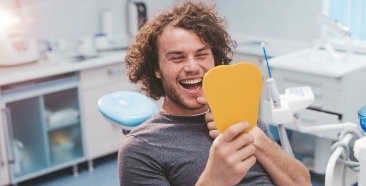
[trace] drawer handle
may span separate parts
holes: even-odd
[[[6,140],[9,147],[13,147],[14,140],[13,125],[11,117],[11,112],[10,108],[6,107],[3,109],[4,115],[6,120],[4,125],[5,133],[5,140]],[[8,163],[12,164],[15,163],[15,155],[14,148],[10,148],[8,160]]]
[[[322,86],[323,84],[323,82],[317,82],[301,79],[299,79],[291,77],[292,78],[285,77],[284,80],[287,81],[298,83],[309,85]]]
[[[312,108],[321,110],[323,107],[323,105],[321,104],[314,104],[316,103],[310,105],[311,109]]]
[[[108,73],[109,76],[114,76],[124,74],[126,71],[126,69],[118,70],[108,69],[107,73]]]

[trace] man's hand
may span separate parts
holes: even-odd
[[[231,126],[221,135],[217,129],[214,122],[212,113],[208,112],[205,116],[210,137],[215,139],[211,147],[208,162],[205,169],[197,184],[202,183],[209,185],[234,185],[240,182],[244,177],[250,168],[255,164],[256,160],[254,156],[255,148],[253,144],[254,138],[252,134],[241,132],[249,127],[249,123],[240,122]],[[197,102],[201,104],[207,104],[205,97],[197,97]]]
[[[211,112],[207,112],[205,116],[205,120],[207,124],[208,130],[209,128],[209,133],[210,137],[212,137],[214,139],[220,134],[216,127],[215,122],[214,124],[213,116]],[[206,97],[198,97],[197,100],[197,102],[204,105],[208,104],[206,99],[204,98]]]
[[[217,129],[215,124],[213,120],[213,116],[211,112],[208,112],[207,114],[206,112],[205,119],[207,123],[207,126],[209,130],[209,136],[214,139],[221,133],[217,130]]]
[[[209,157],[206,167],[199,180],[197,184],[203,183],[209,185],[234,185],[239,183],[244,177],[247,173],[250,168],[255,164],[256,160],[254,156],[255,148],[253,144],[255,138],[249,133],[243,133],[243,131],[249,127],[249,123],[240,122],[231,126],[223,133],[217,136],[212,145],[210,150]]]

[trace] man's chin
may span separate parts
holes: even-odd
[[[191,104],[186,104],[185,107],[190,110],[192,111],[196,110],[205,109],[203,108],[207,106],[205,105],[203,105],[196,102],[197,103]]]

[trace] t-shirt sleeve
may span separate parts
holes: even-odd
[[[138,138],[133,136],[127,136],[124,140],[119,150],[118,155],[118,169],[120,184],[121,186],[128,185],[157,185],[161,186],[170,185],[164,173],[163,163],[159,162],[159,158],[157,157],[157,153],[154,153],[155,151],[150,145]]]

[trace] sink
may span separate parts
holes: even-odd
[[[82,55],[79,55],[72,57],[70,61],[71,62],[82,62],[86,60],[91,59],[97,58],[100,56],[98,55],[88,56]]]

